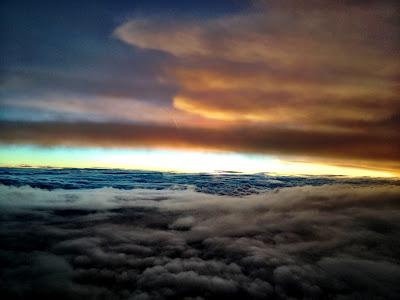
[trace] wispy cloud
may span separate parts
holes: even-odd
[[[397,54],[399,28],[395,22],[396,6],[393,2],[370,2],[363,4],[329,2],[331,4],[311,2],[266,1],[257,11],[250,11],[244,14],[203,21],[183,20],[173,20],[166,18],[148,18],[131,20],[116,29],[114,35],[124,41],[137,47],[164,51],[180,58],[180,63],[170,68],[167,73],[176,77],[180,90],[174,98],[174,106],[179,109],[213,119],[237,121],[250,121],[272,123],[287,126],[316,126],[322,128],[348,128],[348,123],[363,123],[365,128],[374,127],[376,122],[388,121],[399,112],[398,84],[399,58]]]

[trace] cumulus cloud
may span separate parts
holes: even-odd
[[[328,298],[339,299],[369,298],[397,299],[400,294],[397,283],[400,273],[398,262],[399,253],[400,189],[395,184],[365,185],[335,183],[327,185],[283,188],[243,197],[214,195],[187,190],[120,190],[112,188],[85,190],[56,190],[50,191],[28,187],[0,186],[1,231],[0,257],[3,267],[1,273],[2,293],[9,299],[25,298],[35,295],[44,299],[58,297],[62,299],[163,299],[219,299],[224,296],[233,299],[322,299]]]

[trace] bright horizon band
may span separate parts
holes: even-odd
[[[103,168],[129,169],[163,171],[188,172],[206,172],[231,171],[247,173],[257,173],[261,172],[291,175],[332,175],[382,177],[395,177],[395,174],[388,172],[330,165],[303,162],[287,161],[271,156],[206,151],[208,152],[138,149],[119,149],[64,147],[55,147],[49,148],[25,145],[1,145],[0,150],[0,167],[19,167],[23,166],[40,167],[48,167]]]

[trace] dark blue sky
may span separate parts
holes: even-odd
[[[81,60],[79,56],[86,54],[89,48],[93,56],[98,55],[102,47],[115,47],[121,43],[110,40],[110,35],[115,28],[131,16],[164,15],[174,18],[188,17],[205,19],[209,17],[232,13],[245,8],[244,1],[111,1],[105,1],[2,1],[1,6],[1,55],[3,59],[1,65],[2,69],[32,65],[36,63],[50,65],[63,63],[71,63]]]
[[[100,95],[108,95],[139,98],[148,101],[168,103],[176,90],[173,84],[157,83],[156,77],[160,74],[160,68],[168,59],[165,54],[138,50],[112,37],[112,33],[115,28],[132,16],[162,15],[173,18],[196,18],[205,19],[239,11],[246,8],[246,1],[141,1],[1,1],[1,28],[0,69],[2,81],[0,92],[0,119],[23,119],[38,120],[59,118],[60,116],[42,109],[16,105],[15,101],[25,97],[35,98],[46,97],[56,91],[58,95],[63,94],[81,97]]]

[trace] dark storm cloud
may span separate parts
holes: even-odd
[[[36,144],[46,146],[52,146],[61,145],[65,146],[110,147],[125,147],[129,148],[140,147],[195,149],[228,150],[228,151],[299,156],[330,159],[342,159],[342,162],[357,162],[384,169],[398,170],[400,157],[399,133],[392,130],[383,135],[378,131],[343,131],[335,132],[315,130],[314,131],[295,128],[288,128],[270,127],[262,128],[255,126],[220,128],[183,128],[160,126],[101,123],[74,123],[44,122],[32,123],[0,122],[0,141],[4,143],[17,144]]]
[[[233,299],[327,299],[379,298],[396,300],[400,294],[397,282],[400,275],[399,254],[400,191],[398,185],[353,185],[333,184],[316,187],[311,186],[287,188],[246,197],[219,196],[180,190],[121,190],[110,188],[90,190],[57,190],[49,191],[27,187],[0,187],[1,231],[1,278],[2,292],[9,299],[26,298],[33,295],[43,298],[78,299],[84,297],[95,299],[219,299],[226,297]]]

